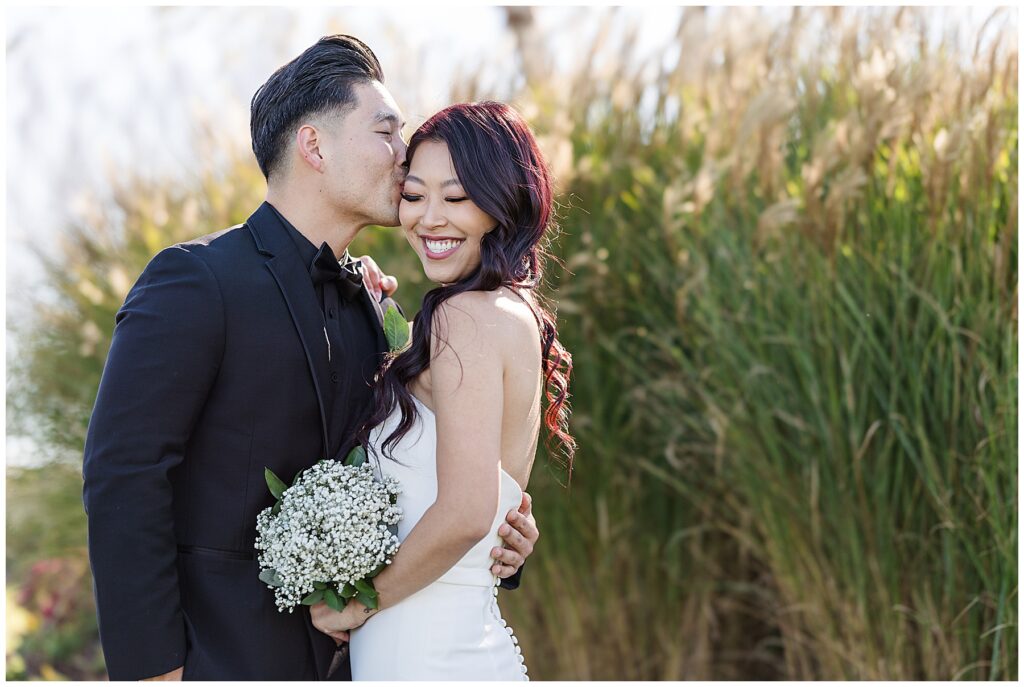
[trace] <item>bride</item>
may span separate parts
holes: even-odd
[[[527,671],[517,641],[498,611],[495,554],[504,513],[518,505],[529,478],[542,422],[552,443],[560,445],[570,469],[575,445],[567,431],[570,355],[558,341],[554,318],[543,306],[534,290],[540,283],[552,201],[549,172],[528,125],[512,108],[497,102],[452,105],[433,116],[416,131],[409,144],[400,218],[407,239],[420,258],[427,277],[441,286],[427,293],[414,323],[410,346],[388,363],[375,388],[375,409],[363,432],[374,466],[400,480],[403,490],[398,503],[404,511],[398,534],[402,544],[392,563],[374,579],[380,606],[375,611],[352,599],[340,614],[320,603],[311,610],[316,628],[341,640],[349,630],[353,680],[525,680]]]

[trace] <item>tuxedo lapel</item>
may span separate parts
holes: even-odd
[[[387,308],[393,301],[389,298],[385,298],[383,302],[379,303],[374,300],[368,289],[363,288],[361,297],[367,302],[375,317],[379,326],[375,328],[375,333],[378,349],[382,352],[387,352],[389,349],[384,329],[384,320],[383,315]]]
[[[308,266],[304,265],[294,244],[272,208],[264,202],[246,222],[259,252],[267,257],[265,265],[275,280],[282,294],[303,347],[317,397],[319,409],[325,458],[329,447],[328,428],[323,392],[320,381],[330,373],[325,324],[308,271]],[[315,669],[320,680],[326,679],[333,654],[331,639],[313,627],[308,611],[304,608],[305,623],[314,657]]]
[[[265,265],[275,279],[285,301],[304,350],[319,404],[322,435],[325,455],[329,446],[324,396],[320,381],[329,375],[328,345],[323,314],[316,300],[316,294],[309,276],[308,266],[303,264],[293,243],[271,207],[265,203],[246,221],[259,251],[268,257]]]
[[[275,280],[287,305],[292,320],[303,346],[318,399],[324,448],[329,447],[328,426],[320,380],[330,375],[325,323],[309,274],[308,266],[303,264],[295,245],[272,207],[265,203],[246,221],[258,251],[267,257],[265,265]],[[335,656],[334,641],[313,626],[308,611],[303,609],[318,678],[322,680],[328,679],[332,661]],[[362,289],[362,295],[375,316],[378,326],[374,328],[379,351],[389,350],[383,328],[383,314],[391,299],[385,299],[383,305],[374,302],[366,289]]]

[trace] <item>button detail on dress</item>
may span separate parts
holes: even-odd
[[[512,628],[507,623],[505,619],[501,617],[496,599],[492,599],[491,605],[491,611],[494,617],[498,619],[502,626],[511,638],[517,658],[519,662],[524,681],[530,681],[521,648]],[[495,598],[497,595],[497,587],[495,586],[494,593]]]

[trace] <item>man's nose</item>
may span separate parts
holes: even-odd
[[[405,164],[408,146],[405,140],[400,136],[398,136],[398,142],[395,146],[395,153],[396,163],[399,165]]]

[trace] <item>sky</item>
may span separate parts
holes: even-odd
[[[195,152],[196,121],[208,121],[226,146],[248,147],[248,103],[253,93],[275,69],[327,33],[347,32],[361,37],[376,50],[386,72],[389,87],[406,113],[412,128],[443,105],[460,70],[492,74],[496,87],[510,79],[516,64],[514,40],[504,26],[504,8],[492,6],[440,7],[423,3],[419,6],[359,7],[215,7],[13,8],[7,10],[6,103],[8,301],[23,302],[16,295],[35,288],[33,278],[38,272],[24,245],[48,240],[68,222],[89,196],[103,196],[110,179],[129,173],[155,177],[188,174]],[[586,45],[608,8],[547,6],[534,11],[543,34],[558,37],[546,46],[563,65],[579,58],[579,46]],[[619,28],[636,21],[641,51],[654,51],[672,38],[682,9],[657,5],[619,9]],[[991,8],[962,8],[958,10],[970,24],[991,13]],[[788,13],[790,8],[774,8],[773,12]]]
[[[515,63],[514,43],[505,28],[502,7],[476,6],[448,9],[424,5],[384,11],[373,7],[248,8],[160,7],[76,8],[16,8],[7,11],[7,206],[8,300],[17,309],[18,294],[34,288],[35,263],[25,248],[26,243],[49,239],[72,219],[89,196],[102,196],[108,188],[107,179],[128,173],[156,177],[188,173],[194,149],[197,119],[212,122],[225,145],[248,146],[248,103],[255,90],[276,68],[328,33],[345,32],[359,36],[374,48],[384,67],[390,87],[413,127],[443,105],[458,70],[487,64],[497,83],[507,80]],[[573,59],[573,46],[588,37],[602,9],[545,7],[537,11],[537,22],[567,39],[554,45],[559,60]],[[663,44],[675,29],[680,9],[650,7],[622,14],[642,23],[642,44]]]

